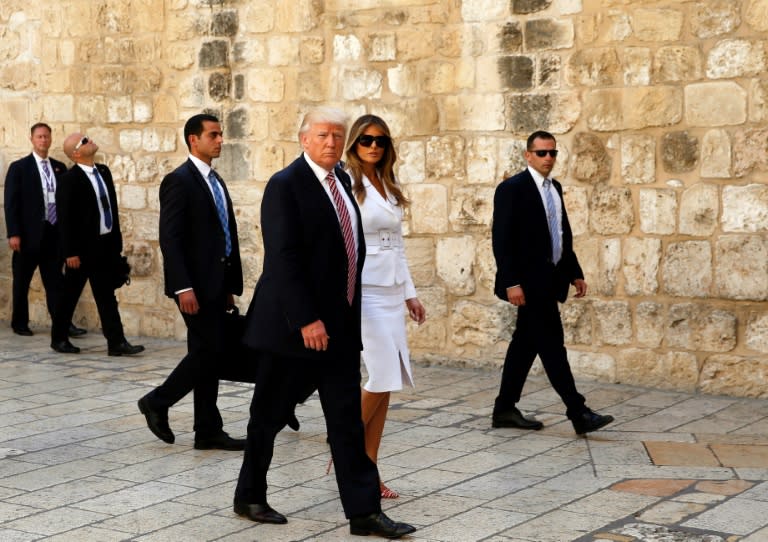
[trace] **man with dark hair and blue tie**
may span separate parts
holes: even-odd
[[[564,344],[564,333],[557,302],[565,302],[570,285],[575,286],[575,297],[586,296],[587,284],[573,248],[573,236],[563,200],[562,186],[550,177],[558,154],[555,137],[546,131],[536,131],[528,137],[525,155],[529,167],[499,184],[495,192],[492,231],[492,244],[497,266],[495,295],[517,307],[517,323],[505,358],[499,393],[493,411],[492,426],[536,430],[543,428],[542,422],[523,416],[515,405],[520,401],[524,384],[534,359],[539,356],[548,378],[566,406],[566,413],[576,433],[580,435],[600,429],[614,420],[612,416],[595,413],[586,406],[584,397],[577,391]]]
[[[56,191],[56,204],[60,234],[62,254],[65,260],[63,289],[60,300],[55,310],[51,332],[51,347],[59,353],[78,353],[80,349],[72,345],[67,338],[69,325],[85,282],[89,282],[98,311],[110,356],[135,355],[145,350],[142,345],[132,345],[126,340],[114,291],[116,287],[115,275],[123,245],[118,213],[117,198],[110,170],[106,165],[95,163],[95,155],[99,148],[92,138],[80,133],[72,133],[64,141],[64,152],[75,164],[62,177]]]
[[[222,127],[217,117],[209,114],[198,114],[191,117],[184,126],[184,139],[189,151],[188,159],[163,179],[159,192],[160,206],[159,235],[164,267],[165,293],[177,304],[187,328],[187,354],[163,383],[140,399],[138,405],[151,431],[164,442],[173,443],[175,438],[168,421],[168,409],[194,390],[194,448],[201,449],[244,450],[246,440],[231,438],[223,429],[223,421],[216,404],[218,391],[218,365],[226,354],[225,313],[234,303],[234,296],[242,294],[243,282],[236,221],[231,200],[225,183],[212,167],[212,160],[220,156],[223,143]]]

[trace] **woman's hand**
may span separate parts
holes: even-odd
[[[418,298],[412,298],[406,300],[406,304],[411,318],[420,325],[425,321],[426,317],[426,313],[425,309],[421,303]]]

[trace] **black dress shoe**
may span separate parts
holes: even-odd
[[[246,439],[237,439],[230,437],[226,432],[221,432],[220,434],[210,437],[195,437],[194,449],[203,450],[217,449],[231,451],[241,451],[245,449]]]
[[[88,330],[81,328],[77,327],[73,324],[70,324],[69,328],[68,329],[68,335],[70,338],[79,337],[86,334]]]
[[[33,336],[34,334],[31,329],[27,326],[23,326],[25,327],[12,327],[13,332],[18,335],[23,336]]]
[[[175,437],[169,425],[168,420],[167,411],[161,412],[152,408],[146,395],[138,401],[138,407],[141,413],[145,416],[147,424],[152,433],[160,439],[167,443],[171,444],[175,442]]]
[[[72,354],[80,352],[80,348],[76,347],[69,342],[69,340],[62,341],[55,341],[51,343],[51,348],[57,352],[62,353]]]
[[[357,517],[350,518],[350,534],[366,536],[369,535],[377,535],[385,538],[394,539],[415,532],[416,528],[406,523],[396,522],[392,520],[382,512],[378,512],[367,516]]]
[[[251,504],[234,501],[234,512],[238,515],[245,516],[254,521],[262,523],[279,524],[286,524],[287,520],[285,516],[276,511],[267,504]]]
[[[108,355],[111,356],[134,355],[143,352],[145,349],[143,345],[132,345],[126,341],[122,341],[124,342],[114,345],[108,347]]]
[[[572,424],[576,433],[580,435],[597,430],[614,421],[613,415],[601,415],[590,410],[586,409],[585,411],[571,418]]]
[[[501,413],[494,413],[492,417],[492,428],[514,428],[532,430],[539,430],[543,428],[543,423],[534,419],[524,417],[520,411],[517,408],[514,407]]]

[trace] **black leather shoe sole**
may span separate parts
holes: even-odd
[[[68,336],[71,338],[80,337],[86,334],[88,330],[81,328],[79,328],[73,325],[71,325],[68,330]]]
[[[598,430],[614,421],[613,415],[599,415],[592,419],[589,423],[579,423],[572,420],[572,424],[577,435],[581,435]]]
[[[33,336],[34,334],[31,329],[27,328],[12,328],[13,332],[18,335],[23,336]]]
[[[383,513],[377,513],[369,516],[352,518],[350,520],[350,535],[363,536],[374,535],[390,539],[396,539],[416,531],[416,528],[406,523],[396,522],[392,520]]]
[[[543,428],[543,423],[538,421],[526,421],[526,423],[520,423],[508,420],[500,420],[492,419],[492,428],[514,428],[528,430],[539,430]]]
[[[108,348],[108,355],[111,356],[134,355],[142,352],[146,349],[141,345],[123,345],[113,348]]]
[[[246,517],[256,522],[274,524],[287,524],[287,518],[269,506],[264,504],[248,504],[234,501],[234,511],[237,515]]]
[[[59,353],[71,354],[75,354],[80,352],[80,348],[76,347],[67,341],[60,342],[55,342],[51,343],[51,348],[55,351]]]
[[[173,444],[175,440],[175,437],[168,424],[167,417],[164,420],[160,413],[152,409],[149,405],[146,397],[142,397],[138,402],[138,407],[140,411],[145,417],[147,425],[151,432],[157,437],[166,443]]]

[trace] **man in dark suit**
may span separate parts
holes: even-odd
[[[243,282],[236,221],[231,200],[225,184],[211,166],[213,158],[219,158],[223,141],[222,129],[219,120],[213,115],[199,114],[188,119],[184,128],[184,137],[190,153],[188,160],[163,179],[159,191],[160,207],[159,234],[164,266],[165,293],[176,302],[187,327],[187,353],[164,383],[140,399],[138,403],[151,431],[164,442],[173,443],[175,438],[168,422],[168,409],[194,389],[194,425],[196,449],[243,450],[246,440],[232,438],[223,431],[223,421],[216,405],[218,390],[217,362],[225,355],[225,311],[234,305],[234,295],[241,295]]]
[[[348,116],[334,108],[318,108],[306,114],[299,133],[303,154],[268,181],[261,204],[261,223],[265,254],[262,274],[257,284],[246,321],[245,345],[263,352],[250,411],[246,449],[234,499],[234,513],[262,523],[285,523],[287,518],[267,505],[267,473],[272,457],[275,437],[290,416],[297,401],[303,399],[307,390],[318,390],[323,411],[342,504],[353,535],[373,534],[396,538],[414,531],[413,526],[393,521],[381,512],[377,466],[366,456],[361,416],[360,375],[360,275],[365,253],[359,210],[351,194],[349,177],[336,166],[343,153]]]
[[[55,199],[55,191],[59,180],[66,170],[65,164],[48,156],[51,140],[51,129],[46,123],[36,123],[31,128],[32,153],[27,156],[10,164],[5,181],[5,215],[9,245],[12,251],[13,303],[11,326],[16,334],[24,336],[34,335],[29,326],[28,290],[35,270],[38,266],[46,296],[47,309],[52,319],[63,281],[61,270],[62,265]],[[84,335],[86,330],[70,325],[68,331],[70,337]]]
[[[492,232],[492,244],[497,266],[494,294],[518,307],[516,327],[505,358],[499,394],[495,402],[492,421],[493,427],[509,427],[538,430],[544,425],[535,419],[524,417],[515,405],[520,399],[524,384],[535,357],[539,355],[548,378],[567,407],[566,413],[578,435],[594,431],[613,421],[613,416],[596,414],[585,405],[585,398],[577,391],[565,349],[563,328],[557,303],[566,301],[570,284],[574,285],[577,298],[586,295],[587,285],[573,248],[573,237],[564,204],[561,184],[549,176],[555,164],[557,154],[555,137],[548,132],[538,131],[529,136],[525,153],[528,168],[501,183],[495,191]]]
[[[64,140],[64,152],[75,164],[62,176],[56,191],[56,203],[62,251],[65,262],[64,280],[61,297],[55,309],[51,332],[51,347],[59,353],[78,353],[80,349],[72,345],[67,338],[67,330],[86,280],[90,284],[108,346],[108,356],[134,355],[144,351],[144,346],[132,345],[126,340],[115,295],[117,269],[123,244],[120,228],[117,200],[111,173],[106,165],[95,163],[95,155],[99,147],[92,139],[80,133],[73,133]]]

